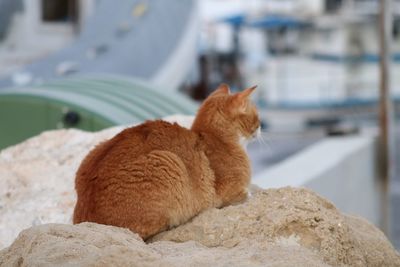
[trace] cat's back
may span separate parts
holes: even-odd
[[[141,153],[145,153],[155,149],[159,150],[174,151],[181,149],[187,149],[188,147],[192,147],[196,145],[198,141],[197,135],[188,129],[182,127],[176,123],[171,123],[160,120],[156,120],[154,121],[147,121],[140,125],[126,129],[116,136],[117,142],[116,147],[122,146],[124,148],[132,150],[135,150],[142,147]]]
[[[178,155],[189,156],[188,154],[193,153],[199,149],[199,141],[197,135],[188,129],[182,127],[175,123],[174,124],[159,120],[147,121],[139,125],[125,129],[109,140],[102,143],[93,149],[87,156],[81,165],[76,176],[98,176],[98,172],[107,170],[110,171],[124,165],[128,164],[141,155],[145,155],[155,150],[159,150],[168,151]]]

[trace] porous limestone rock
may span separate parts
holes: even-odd
[[[126,229],[90,223],[83,223],[78,225],[62,224],[46,224],[32,227],[21,232],[12,245],[0,252],[0,266],[378,266],[400,266],[400,257],[381,231],[361,218],[347,216],[342,214],[329,202],[309,190],[286,187],[287,188],[263,190],[257,192],[247,201],[239,205],[207,210],[189,222],[172,230],[161,233],[146,243],[136,234]]]
[[[77,130],[59,130],[47,132],[0,152],[0,238],[0,266],[400,266],[400,257],[381,231],[361,218],[345,215],[336,209],[333,204],[307,189],[293,188],[254,190],[251,198],[244,203],[219,209],[211,209],[203,212],[184,225],[159,234],[146,243],[135,234],[126,229],[90,223],[71,225],[71,217],[76,198],[73,184],[75,173],[82,159],[95,145],[119,132],[124,127],[117,127],[94,133],[90,133]],[[184,117],[186,127],[191,123]],[[183,120],[172,116],[171,120]]]

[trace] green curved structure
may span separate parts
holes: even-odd
[[[159,118],[174,114],[186,114],[191,115],[196,112],[197,106],[194,102],[178,93],[164,93],[141,81],[123,77],[109,76],[94,76],[90,77],[60,80],[40,85],[23,88],[16,88],[0,90],[0,149],[20,142],[45,130],[65,128],[76,128],[89,131],[95,131],[117,125],[127,125],[141,122],[145,120]]]

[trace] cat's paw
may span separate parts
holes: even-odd
[[[249,191],[246,189],[242,191],[238,194],[230,201],[230,205],[238,205],[244,203],[248,199],[249,195]]]

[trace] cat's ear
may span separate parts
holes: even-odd
[[[240,113],[245,113],[247,109],[247,107],[249,103],[249,98],[253,91],[256,89],[257,85],[249,88],[248,88],[241,92],[235,94],[232,98],[232,104],[235,109]]]
[[[223,95],[229,95],[230,93],[230,89],[228,85],[224,83],[223,83],[219,85],[217,89],[213,92],[212,92],[210,96]]]
[[[239,93],[240,97],[244,98],[248,98],[251,94],[257,87],[257,85],[250,87]]]

